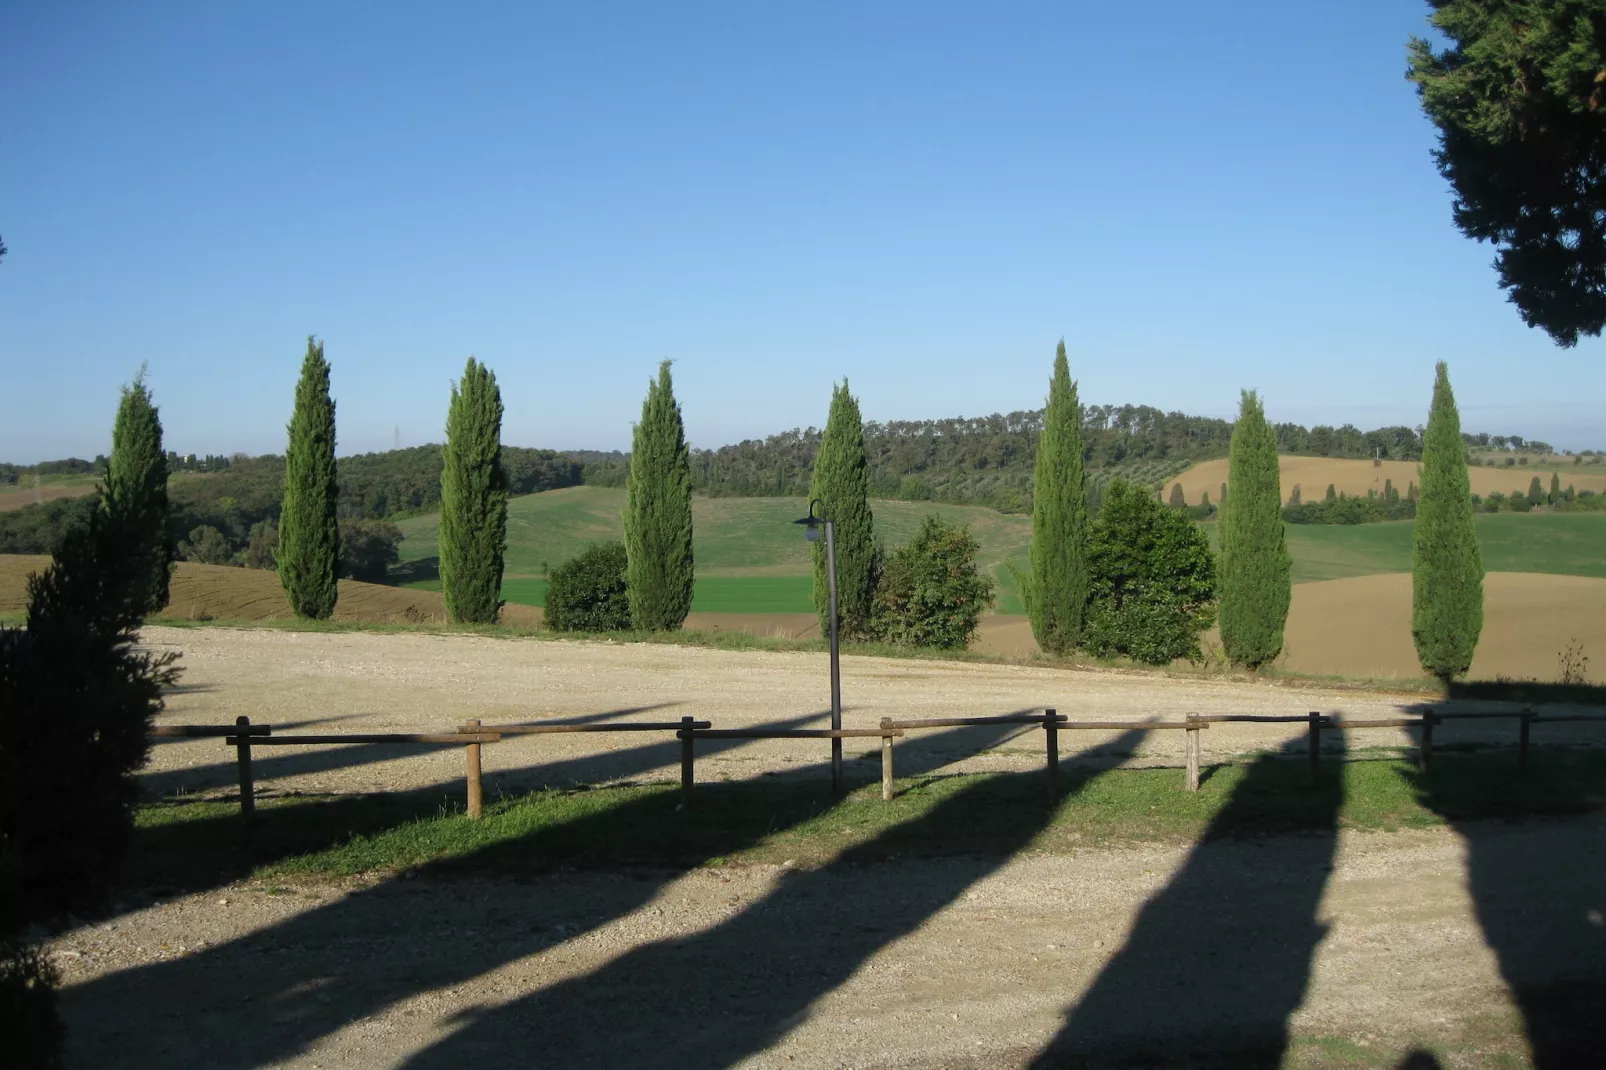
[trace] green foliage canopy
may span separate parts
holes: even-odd
[[[826,428],[820,444],[809,488],[810,499],[820,499],[822,515],[832,521],[838,591],[838,619],[841,636],[860,637],[868,635],[879,566],[869,494],[868,467],[859,406],[845,381],[834,387]],[[822,634],[829,634],[829,594],[825,539],[813,543],[813,594]]]
[[[888,555],[875,596],[872,631],[876,638],[897,645],[964,650],[975,635],[981,613],[993,603],[993,582],[977,569],[976,556],[979,546],[967,527],[954,527],[935,515],[927,515],[909,543]]]
[[[1220,593],[1220,628],[1224,650],[1233,663],[1254,669],[1275,659],[1282,649],[1284,628],[1291,600],[1291,558],[1286,546],[1284,524],[1280,506],[1280,477],[1276,444],[1257,394],[1246,390],[1242,395],[1239,419],[1234,428],[1229,465],[1230,503],[1223,512]]]
[[[641,630],[664,631],[679,629],[690,610],[695,576],[692,538],[691,483],[688,452],[680,409],[674,397],[669,360],[661,362],[657,379],[650,383],[640,419],[634,430],[623,522],[628,564],[628,593],[633,627]]]
[[[1151,664],[1165,664],[1177,658],[1197,659],[1200,655],[1199,635],[1215,621],[1215,569],[1207,534],[1183,512],[1161,506],[1145,488],[1119,481],[1108,488],[1102,509],[1091,525],[1089,562],[1091,587],[1084,647],[1100,657],[1125,657]]]
[[[1428,674],[1448,680],[1469,670],[1483,623],[1483,569],[1458,413],[1445,362],[1438,362],[1425,440],[1420,499],[1413,534],[1413,607],[1412,632],[1421,665]]]
[[[1435,161],[1454,191],[1454,223],[1468,237],[1496,245],[1498,279],[1527,324],[1545,330],[1559,345],[1574,346],[1581,335],[1597,336],[1606,322],[1606,91],[1606,9],[1596,0],[1431,0],[1433,25],[1450,43],[1441,51],[1424,39],[1411,40],[1409,77],[1416,85],[1423,110],[1440,132]]]
[[[500,595],[507,538],[507,489],[500,462],[500,437],[503,405],[495,377],[488,367],[469,357],[460,385],[453,386],[442,458],[440,532],[440,579],[449,614],[453,622],[490,624],[498,619],[502,603]]]
[[[123,388],[113,430],[113,443],[101,494],[104,508],[116,509],[128,517],[138,577],[135,582],[147,614],[158,612],[167,605],[174,554],[173,543],[169,532],[168,469],[160,418],[145,382],[145,368],[141,369],[132,384]]]
[[[545,623],[554,630],[600,632],[628,630],[632,625],[628,592],[628,560],[624,543],[615,541],[594,544],[551,572],[545,599]]]
[[[330,370],[321,342],[309,336],[290,423],[277,556],[279,575],[291,609],[303,618],[327,619],[333,612],[338,594],[340,543],[337,516],[338,494],[335,455],[335,404],[330,395]]]
[[[1058,344],[1036,457],[1033,485],[1033,530],[1030,552],[1031,576],[1021,584],[1035,638],[1043,650],[1059,655],[1080,644],[1088,595],[1088,492],[1081,430],[1083,417],[1076,384],[1070,377],[1064,340]]]

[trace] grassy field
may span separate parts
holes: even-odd
[[[792,521],[807,510],[801,499],[697,499],[693,506],[698,576],[694,609],[703,612],[806,612],[811,609],[810,550]],[[544,572],[579,552],[590,542],[619,537],[622,490],[580,487],[515,498],[510,504],[508,564],[503,598],[518,604],[541,605],[545,594]],[[1479,514],[1477,521],[1487,570],[1606,577],[1606,514]],[[1346,526],[1289,526],[1288,535],[1296,584],[1408,570],[1411,566],[1411,522]],[[1019,591],[1005,564],[1011,559],[1024,568],[1030,540],[1030,518],[977,507],[886,501],[873,502],[879,536],[891,547],[907,541],[925,514],[935,512],[951,522],[969,524],[981,545],[980,561],[997,585],[998,613],[1023,613]],[[403,521],[402,559],[427,577],[437,552],[438,519],[428,515]],[[438,582],[424,577],[407,585],[438,590]],[[1219,533],[1215,525],[1206,525],[1214,541]]]
[[[794,520],[807,513],[806,501],[788,498],[699,498],[694,501],[693,520],[698,579],[693,609],[705,612],[805,612],[811,610],[811,550]],[[509,544],[503,598],[537,606],[545,591],[544,574],[596,541],[620,538],[624,492],[619,489],[579,487],[514,498],[509,505]],[[1000,584],[1001,612],[1020,612],[1019,599],[1004,564],[1011,556],[1024,562],[1030,538],[1030,517],[1005,515],[987,508],[926,503],[875,501],[873,506],[878,534],[890,548],[908,541],[926,514],[935,513],[952,523],[968,524],[981,545],[980,564]],[[403,520],[402,562],[426,577],[438,553],[438,516],[425,516]],[[439,588],[427,577],[408,584]]]

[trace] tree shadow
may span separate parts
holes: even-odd
[[[1583,683],[1568,683],[1514,680],[1456,681],[1449,684],[1446,697],[1453,700],[1496,701],[1530,705],[1546,705],[1561,704],[1586,706],[1606,709],[1606,685]]]
[[[1315,913],[1334,861],[1338,815],[1343,801],[1343,780],[1330,763],[1317,783],[1295,788],[1289,776],[1298,770],[1285,757],[1305,752],[1301,740],[1253,763],[1177,874],[1141,911],[1126,943],[1068,1012],[1064,1026],[1033,1065],[1037,1067],[1170,1066],[1279,1067],[1289,1045],[1288,1018],[1303,1000],[1316,948],[1326,931]],[[1287,829],[1305,834],[1259,839],[1271,805],[1284,810]]]
[[[440,581],[440,560],[437,555],[391,565],[387,571],[386,584],[394,586],[402,586],[410,583],[426,581]]]
[[[914,931],[976,883],[1003,866],[1051,822],[1060,804],[1043,790],[1041,774],[1016,773],[978,780],[918,817],[851,848],[821,869],[786,872],[775,889],[730,919],[699,935],[666,939],[630,951],[589,974],[548,987],[491,1010],[470,1009],[457,1017],[453,1034],[407,1061],[408,1068],[456,1067],[470,1062],[505,1061],[513,1052],[539,1052],[551,1066],[725,1067],[769,1048],[802,1020],[812,1002],[841,985],[877,952]],[[1065,777],[1072,793],[1141,743],[1143,730],[1123,734]],[[966,853],[912,873],[894,859],[935,836]]]
[[[698,785],[698,799],[724,792],[752,793],[753,805],[696,807],[679,814],[674,791],[657,791],[407,873],[425,879],[391,880],[356,890],[238,938],[175,958],[102,976],[66,989],[61,1001],[78,1063],[130,1066],[205,1065],[229,1070],[282,1061],[349,1023],[419,994],[464,982],[524,957],[585,936],[606,923],[638,909],[688,869],[745,849],[813,818],[836,803],[825,784],[828,764],[816,763],[813,782],[793,789],[747,783]],[[627,862],[625,873],[582,874],[603,843],[610,859]],[[186,1011],[183,1030],[148,1028],[177,1006]],[[459,885],[451,876],[489,869],[505,879]],[[381,966],[372,964],[364,950],[382,942],[394,949]],[[389,820],[405,820],[409,801],[401,799]],[[638,749],[656,766],[656,744]],[[991,842],[989,829],[971,833],[975,842]],[[1013,826],[1041,824],[1028,812]],[[1032,796],[1044,797],[1039,773]]]
[[[1520,817],[1597,809],[1606,802],[1606,785],[1597,762],[1586,753],[1535,749],[1526,770],[1512,769],[1500,779],[1461,776],[1459,766],[1476,764],[1476,756],[1442,755],[1428,773],[1406,773],[1421,803],[1447,819],[1466,844],[1468,886],[1481,929],[1521,1015],[1536,1070],[1599,1065],[1600,1022],[1606,1021],[1606,823],[1598,815],[1530,823]],[[1490,821],[1486,815],[1503,810],[1512,816]],[[1499,792],[1498,807],[1486,796]]]

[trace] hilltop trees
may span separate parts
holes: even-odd
[[[1458,414],[1445,363],[1439,361],[1425,439],[1420,494],[1413,534],[1413,636],[1423,671],[1446,681],[1469,670],[1483,623],[1483,567],[1474,521],[1469,479]]]
[[[1523,3],[1496,3],[1491,0],[1432,0],[1432,22],[1452,46],[1438,53],[1427,39],[1411,40],[1409,79],[1416,83],[1423,111],[1439,129],[1440,145],[1434,160],[1454,191],[1454,223],[1468,237],[1496,245],[1498,279],[1528,325],[1544,329],[1558,345],[1575,346],[1580,335],[1597,336],[1606,324],[1606,218],[1600,209],[1606,189],[1600,162],[1606,141],[1601,109],[1606,100],[1606,15],[1599,4],[1567,0],[1529,0]]]
[[[337,515],[337,494],[335,451],[335,404],[330,395],[330,366],[325,359],[322,343],[309,335],[290,425],[277,557],[279,575],[291,609],[300,617],[326,620],[333,612],[338,594],[337,583],[341,549]]]
[[[657,379],[650,383],[640,419],[634,430],[623,522],[627,562],[628,593],[633,627],[643,630],[678,630],[690,609],[694,582],[689,456],[680,409],[673,394],[669,360],[661,362]]]
[[[500,460],[503,405],[495,377],[488,367],[469,357],[460,385],[453,385],[442,457],[440,529],[440,577],[449,615],[456,623],[495,623],[500,613],[507,521],[507,484]]]
[[[1031,577],[1022,587],[1035,638],[1045,652],[1061,655],[1081,643],[1089,585],[1087,566],[1088,514],[1087,489],[1081,428],[1083,416],[1076,383],[1070,378],[1064,340],[1058,344],[1038,445],[1033,484],[1033,531],[1030,549]]]
[[[1224,650],[1232,663],[1255,669],[1275,659],[1282,649],[1284,628],[1291,599],[1291,560],[1287,550],[1280,501],[1279,469],[1276,443],[1256,393],[1245,390],[1230,447],[1229,482],[1232,489],[1231,505],[1223,513],[1220,591],[1220,628]]]
[[[820,442],[809,487],[810,499],[819,498],[823,516],[832,521],[834,531],[840,635],[868,636],[877,581],[878,563],[869,493],[868,467],[860,409],[845,380],[834,388],[826,427]],[[824,539],[813,545],[814,574],[813,595],[823,634],[829,634],[829,592]]]
[[[167,605],[174,552],[168,525],[168,467],[159,415],[145,382],[145,371],[143,367],[130,386],[124,386],[114,424],[112,448],[103,485],[103,507],[126,518],[126,529],[134,544],[128,549],[135,574],[130,581],[144,614],[156,613]]]

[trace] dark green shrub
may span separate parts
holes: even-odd
[[[399,561],[399,544],[403,537],[401,530],[392,522],[385,520],[342,520],[340,524],[341,546],[341,573],[343,577],[371,583],[384,583],[388,577],[389,567]]]
[[[1526,513],[1530,511],[1535,507],[1533,503],[1526,495],[1520,494],[1513,494],[1507,501],[1510,510],[1517,513]]]
[[[1183,513],[1162,507],[1141,488],[1118,481],[1107,488],[1104,506],[1092,527],[1090,546],[1091,593],[1085,648],[1097,656],[1130,658],[1149,664],[1165,664],[1177,658],[1197,659],[1200,655],[1198,636],[1216,619],[1215,565],[1205,533]]]
[[[628,630],[632,627],[627,578],[628,563],[626,548],[622,542],[608,542],[593,545],[551,572],[545,600],[545,623],[554,630],[599,632]]]
[[[928,515],[909,543],[886,557],[873,605],[872,634],[883,641],[899,645],[957,649],[967,648],[976,631],[981,613],[994,602],[993,581],[980,573],[975,563],[979,545],[967,527],[950,526],[934,515]]]

